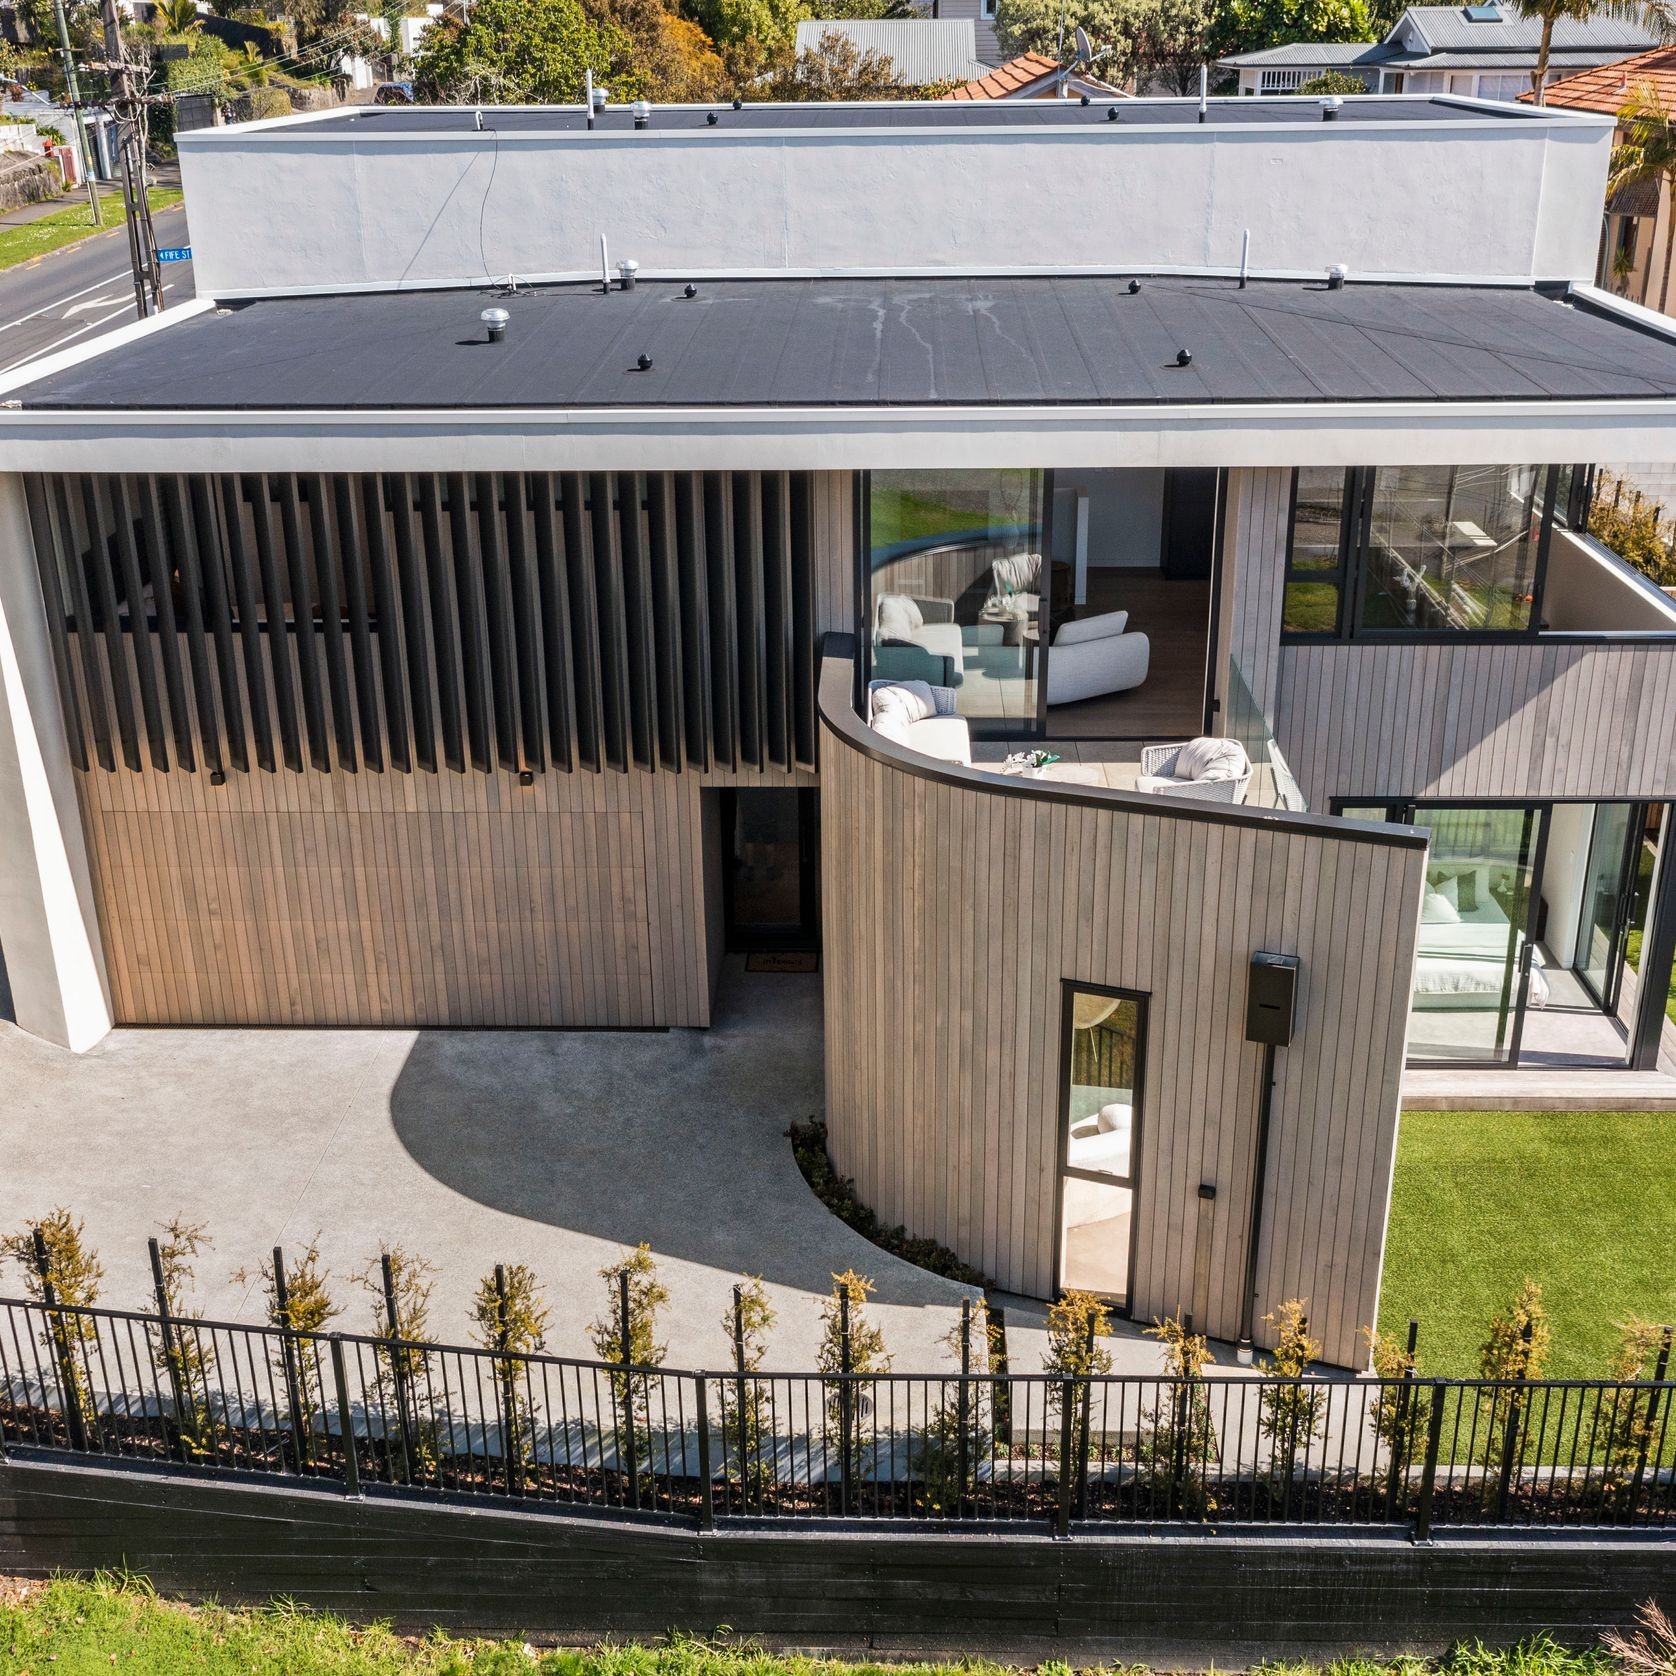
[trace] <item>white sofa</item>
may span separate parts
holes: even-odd
[[[1253,770],[1245,750],[1235,739],[1200,737],[1184,743],[1143,747],[1137,790],[1148,793],[1193,797],[1210,801],[1243,803]]]
[[[1054,633],[1047,662],[1047,704],[1063,704],[1139,688],[1149,674],[1150,644],[1145,633],[1127,631],[1128,611],[1117,611],[1065,622]]]
[[[961,684],[964,674],[964,648],[962,630],[954,620],[954,601],[895,593],[881,593],[875,602],[873,668],[879,678],[891,680],[918,680],[934,686],[955,687]]]
[[[952,688],[934,686],[919,680],[873,680],[867,685],[868,725],[881,735],[916,752],[963,766],[972,766],[971,741],[967,720],[955,712],[955,693]]]

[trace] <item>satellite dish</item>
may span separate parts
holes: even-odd
[[[1076,57],[1075,62],[1081,64],[1088,64],[1092,62],[1093,50],[1085,29],[1079,25],[1075,30]]]

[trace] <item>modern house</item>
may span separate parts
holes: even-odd
[[[1670,257],[1669,240],[1671,207],[1668,180],[1656,178],[1623,186],[1608,198],[1596,283],[1645,306],[1662,310],[1670,304],[1670,286],[1666,275]],[[1613,118],[1644,88],[1670,108],[1676,108],[1676,47],[1662,47],[1609,65],[1580,72],[1550,85],[1544,98],[1552,107],[1593,112]]]
[[[843,37],[859,54],[889,58],[899,84],[909,88],[942,88],[951,83],[961,83],[983,73],[984,66],[978,57],[974,26],[971,18],[945,19],[912,17],[883,19],[816,19],[799,22],[794,45],[797,52],[816,51],[829,33]]]
[[[1021,1292],[1093,1287],[1143,1318],[1175,1310],[1229,1338],[1299,1295],[1330,1361],[1353,1364],[1374,1318],[1394,1144],[1406,1068],[1655,1080],[1676,928],[1669,806],[1676,793],[1676,606],[1585,533],[1595,467],[1676,461],[1676,327],[1591,284],[1613,123],[1588,114],[1408,97],[1323,109],[1294,99],[1056,101],[622,110],[366,108],[182,136],[199,297],[9,375],[0,405],[0,936],[23,1028],[78,1049],[120,1024],[705,1028],[728,948],[821,948],[830,1146],[869,1204]]]
[[[1488,0],[1484,4],[1409,7],[1379,43],[1295,43],[1221,58],[1220,67],[1237,71],[1240,94],[1287,93],[1331,70],[1360,77],[1370,92],[1453,95],[1512,101],[1531,89],[1539,58],[1542,23],[1536,18],[1521,18],[1511,4]],[[1587,68],[1610,64],[1656,45],[1656,37],[1630,15],[1606,8],[1585,19],[1560,18],[1555,24],[1547,72],[1549,83]]]

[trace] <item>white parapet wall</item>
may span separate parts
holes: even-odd
[[[1121,120],[1042,126],[1003,114],[980,126],[951,127],[943,115],[922,126],[731,126],[726,109],[712,128],[655,111],[647,131],[495,126],[494,108],[449,130],[419,123],[432,112],[379,111],[375,120],[347,127],[338,111],[182,134],[179,151],[193,227],[199,293],[217,296],[598,274],[601,237],[649,274],[832,274],[874,271],[1235,270],[1249,230],[1252,272],[1295,277],[1341,262],[1361,278],[1589,279],[1593,273],[1614,124],[1606,117],[1456,101],[1372,100],[1351,119],[1324,122],[1318,100],[1290,99],[1275,121],[1241,120],[1212,106],[1210,122],[1165,120],[1151,101],[1124,101]],[[900,125],[902,105],[882,107]]]

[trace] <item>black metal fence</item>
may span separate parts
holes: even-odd
[[[431,1492],[691,1523],[857,1519],[993,1525],[1058,1534],[1108,1523],[1395,1527],[1425,1541],[1435,1528],[1537,1525],[1676,1530],[1676,1382],[1385,1380],[1236,1376],[1199,1379],[1109,1376],[701,1373],[411,1342],[384,1335],[314,1334],[145,1313],[0,1299],[0,1445],[307,1481],[346,1494]]]

